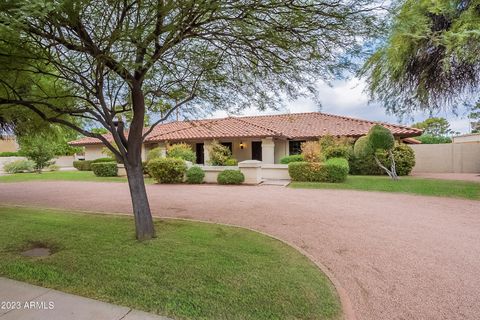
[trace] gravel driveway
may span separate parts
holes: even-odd
[[[352,304],[357,319],[480,319],[480,202],[474,201],[384,193],[335,190],[301,190],[273,186],[154,185],[147,186],[154,215],[207,220],[250,227],[273,235],[302,248],[316,260],[328,268],[346,292]],[[63,182],[0,183],[0,203],[34,205],[49,207],[114,212],[130,212],[130,205],[127,185],[119,183]]]

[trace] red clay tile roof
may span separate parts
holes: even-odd
[[[316,112],[310,113],[300,113],[262,116],[230,117],[218,119],[171,122],[159,125],[148,135],[145,142],[176,141],[191,140],[233,138],[249,138],[278,137],[290,139],[307,139],[327,135],[357,137],[364,136],[374,124],[380,124],[386,127],[397,137],[406,138],[420,135],[422,131],[418,129],[404,126],[364,120]],[[69,143],[76,145],[101,144],[99,140],[92,138],[85,138]]]

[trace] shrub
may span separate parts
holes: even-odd
[[[327,172],[326,178],[326,182],[341,182],[345,181],[348,175],[349,171],[349,165],[347,159],[343,158],[332,158],[325,161],[324,167]]]
[[[415,154],[412,148],[406,144],[397,144],[392,151],[395,161],[397,174],[400,176],[405,176],[409,175],[415,165]],[[390,162],[388,158],[388,153],[384,152],[379,155],[379,159],[384,165],[388,165]]]
[[[186,175],[186,181],[191,184],[198,184],[203,183],[203,180],[205,176],[205,173],[203,169],[198,166],[193,166],[187,170]]]
[[[142,161],[142,166],[143,174],[145,175],[149,175],[147,166],[148,164],[148,162],[146,161]]]
[[[118,172],[117,163],[115,162],[109,161],[111,162],[102,162],[92,163],[91,166],[92,170],[95,175],[95,176],[102,177],[112,177],[117,176]]]
[[[147,165],[147,169],[150,175],[159,183],[179,183],[183,181],[183,177],[187,169],[187,167],[184,160],[176,158],[156,158],[149,161]]]
[[[333,146],[328,146],[322,149],[325,159],[336,158],[343,158],[348,160],[351,157],[352,153],[352,147],[349,145],[331,145]]]
[[[95,163],[112,162],[116,162],[116,160],[112,158],[106,157],[102,158],[98,158],[94,160],[91,160],[91,164]]]
[[[245,178],[243,174],[240,170],[225,170],[220,173],[219,173],[217,177],[217,181],[218,183],[223,185],[236,184],[241,184],[244,182]]]
[[[146,156],[146,160],[147,162],[153,159],[161,158],[163,156],[162,151],[160,147],[156,147],[148,151]]]
[[[413,149],[409,146],[405,144],[398,144],[392,151],[396,165],[397,173],[400,176],[404,176],[409,175],[415,164],[415,155]],[[385,173],[377,164],[373,155],[366,155],[368,156],[359,157],[355,156],[349,159],[350,170],[350,174],[355,175],[384,175]],[[379,160],[387,167],[390,163],[388,153],[384,151],[376,153]]]
[[[236,166],[238,165],[238,161],[234,158],[229,158],[231,159],[227,159],[225,162],[225,166]]]
[[[60,170],[60,166],[59,166],[55,164],[52,164],[48,166],[48,170],[51,171],[58,171]]]
[[[354,155],[349,159],[350,173],[352,175],[381,175],[386,174],[376,163],[373,155],[359,156]]]
[[[14,157],[19,156],[21,155],[17,152],[0,152],[0,157]]]
[[[388,150],[392,149],[395,145],[395,140],[393,135],[390,130],[382,126],[377,124],[372,127],[369,131],[367,135],[371,145],[375,151],[379,149],[384,150]]]
[[[341,182],[345,180],[349,171],[348,160],[341,158],[332,158],[323,163],[317,162],[293,162],[288,165],[289,174],[293,181],[318,182]]]
[[[167,149],[167,157],[172,158],[177,158],[194,163],[196,162],[196,155],[194,151],[192,150],[191,146],[185,143],[178,143],[180,144],[175,144],[171,146]]]
[[[218,141],[214,140],[209,147],[209,164],[215,166],[225,166],[227,161],[231,159],[232,155],[230,149],[227,147],[219,143]]]
[[[369,155],[373,155],[374,151],[373,147],[370,142],[368,136],[362,136],[355,142],[354,147],[354,153],[355,157],[359,158],[366,157]]]
[[[323,157],[322,156],[320,143],[317,141],[309,141],[302,143],[301,147],[304,160],[304,161],[311,162],[319,162],[321,161]]]
[[[292,162],[300,162],[305,161],[303,155],[299,154],[301,155],[292,155],[286,156],[280,159],[280,163],[283,164],[288,164]]]
[[[6,163],[3,168],[5,172],[10,173],[31,172],[34,170],[35,166],[35,162],[34,162],[30,160],[20,159],[21,160],[17,160],[10,162]]]
[[[73,161],[73,165],[77,170],[82,171],[91,171],[91,161],[89,160],[80,160],[76,161]]]

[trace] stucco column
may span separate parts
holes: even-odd
[[[145,144],[142,144],[141,153],[141,157],[142,161],[146,161],[146,157],[147,153],[145,146]]]
[[[204,151],[204,164],[206,165],[210,164],[208,163],[210,158],[209,155],[209,151],[211,144],[212,141],[210,140],[205,140],[204,143],[204,147],[203,145]]]
[[[266,164],[274,164],[275,156],[275,144],[272,137],[271,139],[270,137],[268,138],[262,139],[262,162]]]
[[[166,143],[161,142],[161,144],[160,142],[158,146],[160,149],[160,153],[162,157],[166,157],[167,149]]]
[[[247,184],[258,184],[261,182],[262,174],[262,169],[261,167],[262,163],[261,161],[253,160],[248,160],[238,163],[238,166],[240,170],[244,175],[245,179],[244,183]]]

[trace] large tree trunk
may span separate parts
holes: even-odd
[[[155,232],[150,208],[145,186],[142,166],[141,163],[134,165],[128,164],[124,165],[127,172],[128,181],[132,202],[135,221],[136,233],[136,238],[139,240],[148,240],[155,237]]]
[[[150,208],[144,182],[141,153],[142,151],[143,138],[142,140],[145,112],[145,105],[144,96],[142,91],[140,82],[133,82],[131,89],[133,116],[128,136],[127,155],[124,163],[127,174],[132,201],[135,220],[136,232],[136,236],[138,240],[147,240],[155,237],[155,232]]]

